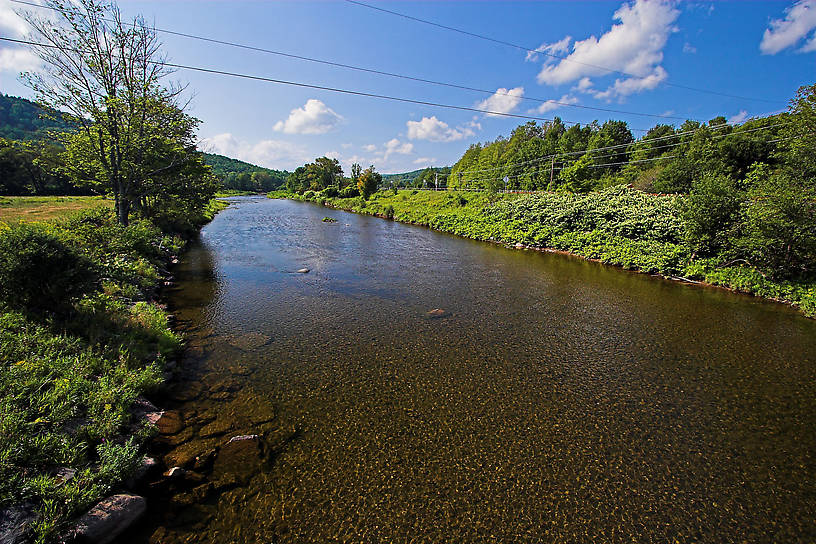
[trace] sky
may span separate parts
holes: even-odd
[[[656,0],[606,1],[435,1],[416,2],[364,0],[371,5],[520,46],[514,47],[448,30],[346,1],[119,0],[124,15],[143,15],[158,28],[338,63],[489,91],[484,93],[385,76],[159,33],[171,63],[481,110],[582,123],[619,119],[627,121],[636,138],[657,123],[680,125],[684,119],[708,120],[721,114],[734,123],[786,109],[798,86],[816,84],[816,0],[711,2]],[[338,159],[348,175],[351,164],[372,165],[385,174],[453,164],[471,144],[505,136],[528,119],[393,101],[179,69],[171,79],[188,85],[189,113],[202,121],[198,133],[202,150],[222,154],[271,168],[291,170],[322,155]],[[21,70],[38,70],[38,60],[22,47],[0,42],[0,92],[33,99],[33,93],[18,80]],[[25,37],[27,25],[14,12],[24,7],[0,0],[0,37]]]

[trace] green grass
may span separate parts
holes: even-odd
[[[279,191],[268,195],[272,198],[288,198],[311,201],[353,212],[390,218],[402,222],[416,224],[474,239],[506,244],[561,251],[632,270],[672,277],[680,276],[795,305],[808,317],[816,317],[816,281],[773,281],[749,266],[723,266],[715,259],[692,259],[692,252],[684,241],[684,227],[678,211],[679,197],[649,194],[623,187],[584,194],[557,193],[535,194],[506,194],[445,191],[384,190],[376,193],[367,201],[360,198],[329,198],[317,193],[295,195]]]
[[[73,213],[97,207],[105,207],[110,208],[114,205],[112,200],[97,196],[30,196],[12,197],[0,197],[0,222],[13,223],[24,221],[49,221],[66,217]]]
[[[0,300],[0,508],[29,501],[35,504],[39,519],[34,525],[36,542],[51,542],[77,517],[122,482],[140,462],[147,442],[154,430],[130,411],[134,400],[161,387],[165,362],[180,350],[183,339],[170,328],[166,311],[154,301],[156,286],[171,256],[181,251],[185,242],[181,237],[163,233],[149,221],[134,219],[126,228],[117,223],[110,208],[94,207],[45,222],[0,224],[0,241],[13,238],[16,233],[32,229],[41,234],[34,240],[54,239],[92,263],[98,280],[60,306],[68,313],[33,311],[10,298]],[[13,254],[0,255],[0,274],[19,274],[29,265],[23,252],[16,260]],[[210,218],[228,204],[213,200],[201,220]],[[75,470],[74,478],[66,483],[57,478],[57,470],[64,468]],[[54,207],[63,202],[58,199],[47,199],[42,202]],[[19,281],[20,285],[36,290],[32,282]],[[53,263],[53,273],[59,274],[60,263]]]

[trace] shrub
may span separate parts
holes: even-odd
[[[340,191],[339,196],[342,198],[353,198],[359,196],[359,190],[354,186],[349,186]]]
[[[22,224],[13,226],[0,235],[0,297],[9,307],[25,312],[40,314],[65,312],[76,298],[91,291],[97,279],[97,271],[92,262],[44,227]]]
[[[395,213],[393,205],[389,204],[384,210],[384,212],[385,216],[389,219],[393,219]]]
[[[338,196],[339,192],[337,188],[334,186],[328,186],[321,192],[323,197],[329,198],[333,198]]]

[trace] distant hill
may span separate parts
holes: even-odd
[[[225,189],[266,192],[277,189],[284,185],[289,172],[270,169],[251,164],[243,161],[216,154],[204,153],[205,163],[211,166],[214,174],[220,178]]]
[[[0,93],[0,139],[31,141],[45,138],[49,130],[70,131],[76,129],[75,125],[64,119],[61,114],[43,117],[45,110],[33,101]],[[288,172],[273,170],[216,154],[204,153],[205,162],[212,167],[213,173],[222,180],[224,188],[255,191],[268,191],[276,189],[285,183]]]
[[[49,130],[69,131],[74,130],[75,125],[63,119],[63,115],[54,111],[53,118],[43,117],[47,110],[43,110],[39,105],[29,100],[0,93],[0,137],[15,140],[36,140],[44,138]]]
[[[435,174],[439,174],[440,187],[444,180],[451,171],[451,167],[434,167],[432,168],[426,168],[404,173],[390,174],[383,175],[383,185],[388,186],[392,184],[396,186],[411,187],[422,187],[424,183],[429,186],[434,183]]]

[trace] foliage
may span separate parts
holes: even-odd
[[[342,169],[337,159],[331,159],[327,157],[320,157],[313,162],[297,168],[294,172],[289,175],[286,182],[286,188],[291,192],[303,193],[306,191],[321,191],[330,186],[336,186],[339,190],[343,180],[342,173]]]
[[[681,215],[685,224],[685,238],[691,249],[704,255],[712,255],[725,248],[733,235],[732,231],[739,217],[742,199],[730,178],[720,174],[705,174],[693,183],[692,189],[687,198],[682,201]]]
[[[289,172],[269,169],[220,155],[208,153],[204,153],[204,162],[212,168],[212,173],[218,178],[222,190],[245,191],[253,193],[267,192],[281,188],[285,185]]]
[[[26,140],[37,141],[45,139],[50,133],[71,131],[76,128],[76,123],[67,116],[54,110],[44,109],[37,104],[24,98],[14,97],[0,93],[0,138],[15,140]]]
[[[361,173],[357,182],[357,188],[361,197],[366,201],[372,193],[374,193],[382,182],[382,176],[378,173],[376,171],[373,165],[366,169]]]
[[[32,312],[36,314],[56,313],[63,314],[70,308],[73,301],[91,290],[97,277],[97,271],[90,260],[51,232],[38,225],[16,224],[0,233],[0,298],[10,309]]]

